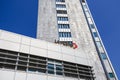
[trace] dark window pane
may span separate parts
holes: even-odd
[[[69,27],[70,29],[69,24],[58,24],[58,28],[60,28],[61,30],[61,28],[65,29],[69,29]]]
[[[63,73],[61,72],[56,72],[56,75],[63,75]]]
[[[21,66],[17,66],[17,70],[26,71],[26,67]]]
[[[59,8],[66,8],[66,5],[62,4],[56,4],[56,7]]]
[[[56,70],[62,71],[62,65],[56,65]]]
[[[97,32],[93,32],[94,37],[98,37],[98,36]]]
[[[67,14],[67,11],[65,10],[57,10],[57,13],[60,14]]]
[[[57,17],[57,20],[60,21],[68,21],[68,17]]]
[[[56,2],[65,2],[65,0],[56,0]]]
[[[54,74],[54,70],[48,70],[49,75],[50,74]]]
[[[109,73],[109,77],[112,78],[114,78],[114,74],[113,73]]]
[[[82,0],[83,3],[85,3],[85,0]]]
[[[71,33],[69,32],[59,32],[59,37],[71,37]]]
[[[28,71],[35,72],[37,70],[34,68],[28,68]]]
[[[48,63],[48,69],[50,69],[54,70],[54,64],[52,64]]]
[[[93,30],[95,28],[94,24],[90,24],[90,26]]]

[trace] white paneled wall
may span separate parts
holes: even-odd
[[[23,36],[22,37],[22,42],[21,43],[26,45],[30,45],[31,38]]]
[[[48,57],[50,58],[59,59],[57,60],[62,60],[62,54],[58,52],[50,51],[48,51]]]
[[[30,49],[30,46],[22,44],[21,44],[20,48],[20,52],[27,53],[29,53]]]
[[[75,62],[75,56],[63,54],[63,60],[66,61],[71,62]]]
[[[26,80],[27,76],[28,75],[24,72],[16,72],[15,75],[15,80]]]
[[[31,46],[37,47],[40,48],[47,49],[47,42],[41,40],[35,39],[31,39]]]
[[[86,61],[84,61],[80,58],[82,58],[87,59],[85,54],[81,49],[80,51],[72,48],[70,47],[68,47],[61,45],[48,42],[36,39],[24,36],[9,32],[1,30],[0,31],[0,48],[9,50],[18,51],[20,52],[32,54],[45,57],[53,58],[55,59],[67,61],[74,62],[76,63],[77,62],[80,64],[84,64],[84,63],[87,64]],[[76,57],[77,55],[77,59]]]
[[[14,78],[15,72],[7,70],[9,71],[5,70],[7,71],[4,71],[0,70],[0,80],[14,80]]]
[[[0,42],[0,48],[9,50],[18,51],[19,51],[20,47],[20,44],[18,43],[8,41],[4,40],[1,39]]]
[[[21,42],[21,35],[16,35],[18,34],[14,35],[13,33],[7,32],[2,31],[1,36],[0,38],[4,40],[6,40],[19,43]]]
[[[27,80],[47,80],[47,76],[38,74],[27,74]]]
[[[48,43],[48,50],[59,52],[61,52],[61,48],[59,44]]]
[[[42,56],[47,57],[47,50],[45,49],[43,49],[35,47],[31,47],[30,50],[30,54],[32,54]]]
[[[54,59],[61,60],[69,62],[81,64],[88,65],[87,58],[84,52],[84,51],[71,48],[72,47],[68,47],[61,45],[57,44],[44,41],[28,37],[20,35],[5,31],[1,31],[0,29],[0,48],[3,49],[15,51],[24,53],[36,55],[44,57],[52,58]],[[53,75],[49,75],[37,73],[26,72],[18,71],[16,72],[8,70],[6,71],[0,70],[0,80],[77,80],[74,78],[64,77]]]

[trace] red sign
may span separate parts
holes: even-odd
[[[78,48],[77,44],[75,43],[73,43],[73,47],[74,49]]]

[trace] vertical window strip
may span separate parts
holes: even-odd
[[[103,45],[101,45],[101,49],[99,46],[98,48],[101,54],[101,58],[103,59],[107,59],[107,55],[106,57],[107,52],[105,55],[103,48],[102,49]],[[88,18],[89,14],[87,17],[87,13],[86,15],[91,29],[95,29],[95,26],[92,21],[92,18]],[[109,74],[108,72],[108,77],[112,78],[116,78],[115,77],[114,73],[110,72]],[[97,32],[93,32],[93,36],[96,37],[98,37],[98,33]],[[85,12],[88,10],[86,5],[83,4],[83,9],[84,7]],[[82,3],[85,3],[85,0],[82,0]],[[103,65],[106,67],[108,66]],[[101,53],[102,50],[103,53]],[[111,66],[110,64],[109,66]]]

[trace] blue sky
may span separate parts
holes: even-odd
[[[87,0],[92,14],[99,31],[105,46],[107,50],[109,56],[116,72],[120,80],[120,8],[120,0]],[[21,34],[32,37],[35,37],[36,35],[37,17],[38,4],[38,0],[0,0],[0,29],[2,29],[13,32]]]

